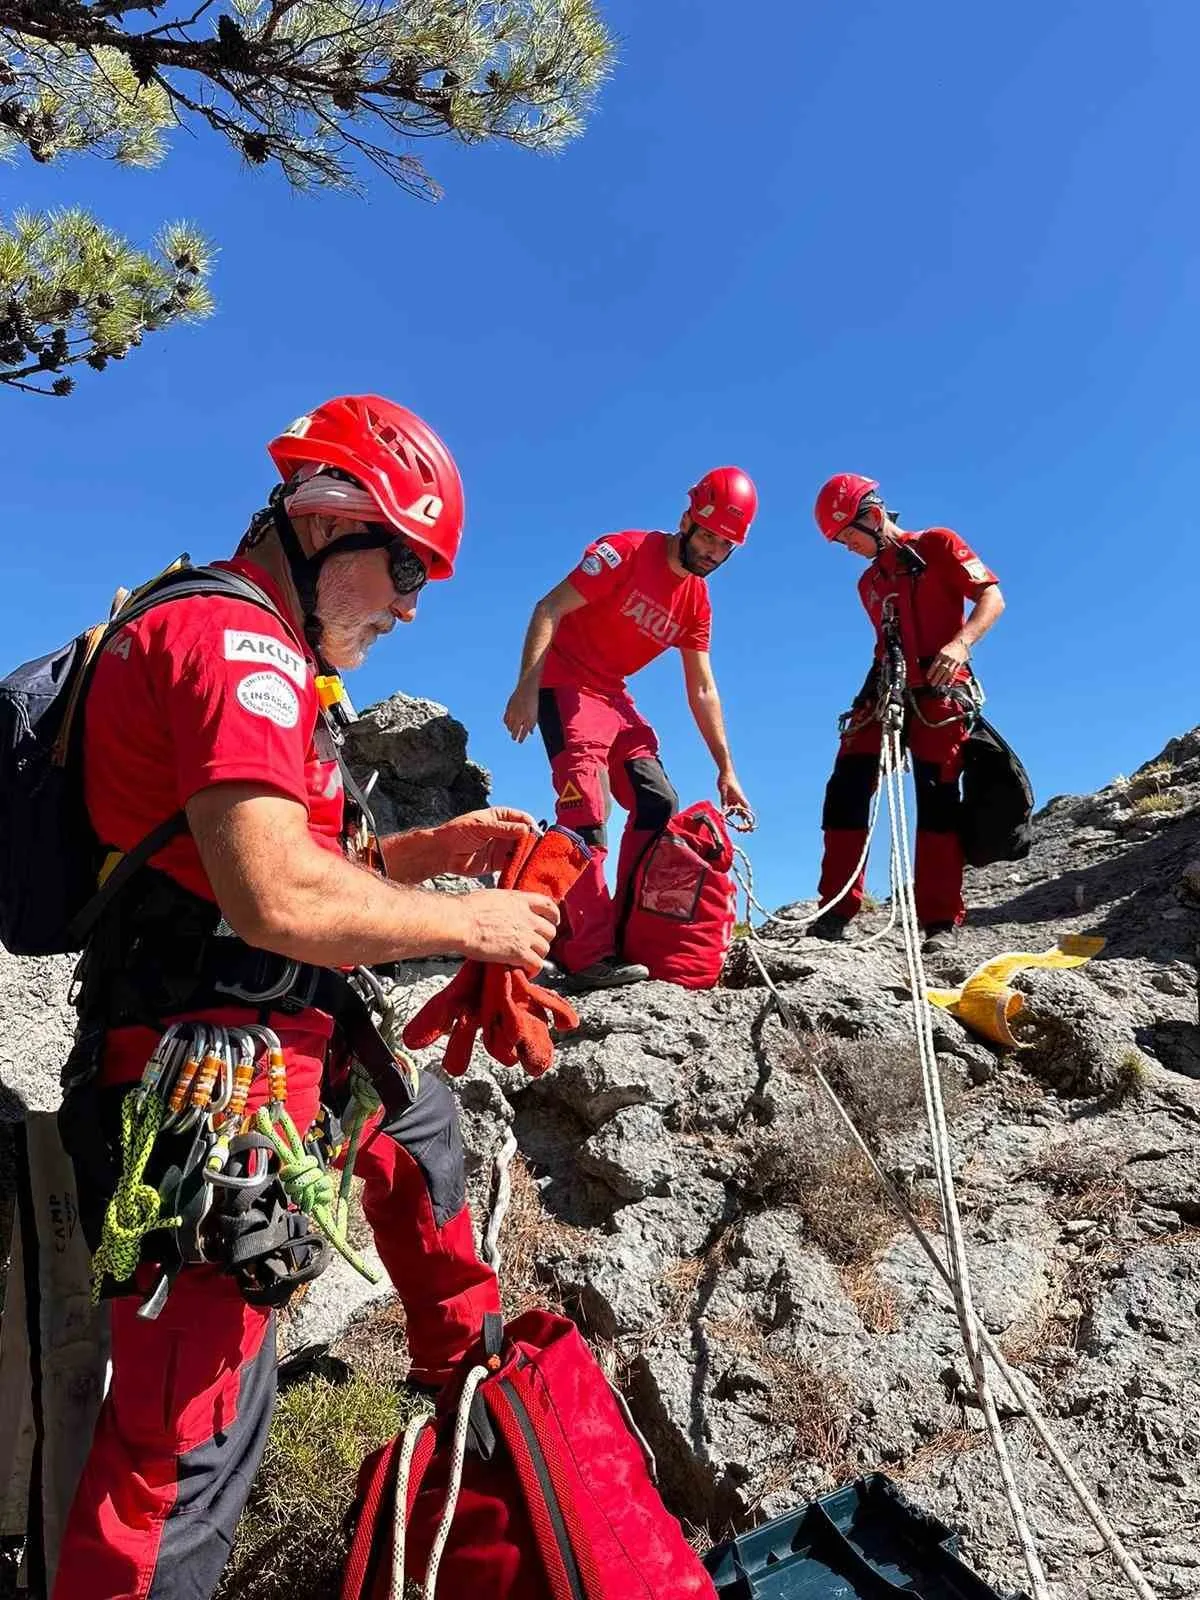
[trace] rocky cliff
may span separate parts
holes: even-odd
[[[502,1274],[512,1306],[539,1297],[576,1315],[624,1391],[658,1455],[666,1498],[700,1538],[722,1537],[868,1468],[881,1467],[965,1533],[968,1558],[994,1583],[1016,1589],[1024,1581],[951,1313],[916,1245],[836,1126],[808,1071],[815,1061],[836,1085],[918,1215],[935,1234],[939,1220],[899,939],[830,947],[802,936],[811,901],[780,908],[762,929],[762,955],[799,1022],[799,1038],[785,1031],[744,949],[734,949],[724,987],[699,996],[657,983],[583,999],[580,1031],[560,1043],[555,1071],[536,1083],[478,1056],[459,1085],[478,1215],[487,1209],[492,1159],[511,1128],[519,1144]],[[1009,1358],[1035,1384],[1061,1440],[1165,1600],[1200,1591],[1200,1065],[1196,959],[1200,928],[1200,728],[1134,774],[1089,797],[1057,796],[1040,813],[1029,859],[970,875],[971,920],[960,949],[932,975],[950,982],[1002,950],[1045,950],[1067,931],[1102,934],[1103,953],[1075,972],[1031,972],[1015,981],[1028,995],[1019,1051],[999,1052],[938,1012],[935,1029],[978,1310]],[[432,820],[483,800],[485,777],[466,763],[464,735],[441,708],[397,699],[372,713],[357,739],[364,764],[379,767],[385,826]],[[0,961],[0,1063],[7,1115],[51,1102],[65,1039],[65,964]],[[1107,1600],[1127,1590],[1016,1408],[1002,1414],[1036,1533],[1061,1600]],[[344,1276],[328,1274],[291,1327],[291,1342],[334,1337],[363,1304]],[[413,1011],[452,969],[424,963],[396,980],[402,1008]],[[386,1324],[368,1311],[352,1333],[359,1348]],[[886,926],[886,906],[863,917],[860,940]]]

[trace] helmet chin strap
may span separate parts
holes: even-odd
[[[388,548],[392,537],[391,532],[366,530],[342,536],[311,555],[305,554],[293,524],[284,506],[286,486],[280,484],[271,493],[271,516],[301,604],[304,634],[324,671],[330,670],[321,650],[322,623],[317,610],[318,579],[323,565],[334,554],[370,549]]]

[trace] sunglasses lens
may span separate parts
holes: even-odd
[[[390,548],[390,567],[392,582],[398,594],[414,593],[421,589],[427,581],[428,575],[424,564],[416,553],[401,540],[394,540]]]

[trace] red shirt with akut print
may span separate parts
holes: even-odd
[[[668,561],[668,535],[654,531],[626,531],[608,535],[590,545],[568,580],[588,603],[564,616],[558,623],[542,676],[543,687],[577,687],[603,692],[621,692],[627,679],[670,647],[706,651],[710,648],[711,606],[705,581],[696,575],[674,573]]]

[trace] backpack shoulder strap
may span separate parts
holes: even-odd
[[[261,587],[241,574],[215,567],[184,567],[168,574],[137,593],[121,607],[105,627],[105,639],[114,634],[122,627],[157,607],[171,601],[209,595],[242,599],[271,613],[287,630],[292,637],[296,637],[295,629]]]

